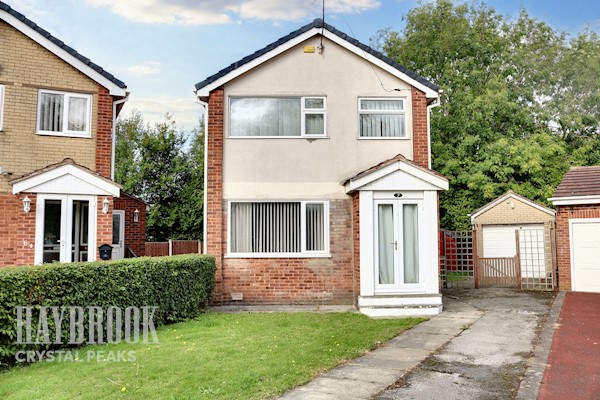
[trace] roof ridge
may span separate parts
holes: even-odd
[[[67,45],[61,40],[54,36],[21,13],[2,1],[0,1],[0,10],[4,11],[20,21],[28,27],[44,37],[63,50],[67,52],[67,53],[107,79],[117,86],[122,89],[126,89],[127,85],[122,81],[118,79],[113,75],[100,66],[94,63],[88,58],[84,56],[71,47]]]

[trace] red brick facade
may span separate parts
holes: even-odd
[[[428,139],[427,116],[427,101],[424,93],[412,86],[412,101],[413,123],[413,161],[422,167],[429,168],[429,150]]]
[[[353,291],[355,306],[358,306],[358,297],[360,293],[360,221],[359,217],[360,203],[360,193],[355,191],[352,195],[352,226],[353,248],[353,261],[354,265],[353,272]]]
[[[36,194],[25,193],[20,195],[4,194],[0,195],[0,250],[2,253],[0,256],[0,267],[14,265],[33,264],[34,260],[35,226]],[[27,194],[31,202],[31,209],[29,213],[23,212],[23,205],[22,201]]]
[[[588,205],[562,206],[557,206],[556,223],[557,262],[558,266],[558,276],[559,290],[564,291],[568,291],[572,290],[571,281],[571,265],[570,242],[569,219],[600,218],[600,204],[590,204]]]
[[[97,120],[96,143],[96,166],[95,171],[101,175],[110,179],[111,175],[112,145],[112,125],[113,99],[108,90],[98,84],[98,101]]]
[[[114,198],[114,210],[125,210],[125,236],[124,240],[125,246],[131,249],[139,257],[145,256],[146,228],[146,220],[147,216],[146,211],[146,204],[140,200],[127,194],[122,192],[120,198]],[[136,209],[139,211],[138,223],[134,221],[134,213]],[[130,256],[125,248],[125,258]]]

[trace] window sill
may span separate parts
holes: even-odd
[[[318,139],[330,139],[330,137],[328,136],[316,136],[318,135],[312,136],[306,135],[304,136],[227,136],[227,139],[236,139],[234,140],[243,139],[297,139],[313,140]]]
[[[76,138],[91,139],[92,137],[91,133],[83,134],[84,135],[67,133],[57,132],[47,132],[39,131],[34,133],[39,136],[54,136],[59,137]]]
[[[410,138],[408,137],[358,137],[358,140],[410,140]]]
[[[236,253],[225,254],[224,257],[226,259],[259,259],[296,258],[332,258],[331,254],[327,253],[314,254],[304,253]]]

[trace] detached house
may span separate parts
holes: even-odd
[[[196,85],[196,95],[206,108],[206,141],[205,234],[206,252],[217,257],[216,302],[324,304],[356,304],[362,312],[374,316],[437,314],[441,309],[438,275],[438,192],[448,188],[448,181],[430,168],[429,109],[438,103],[439,90],[437,86],[367,46],[318,19],[311,23],[227,67]]]
[[[112,181],[114,162],[114,122],[128,95],[125,84],[4,3],[0,1],[0,266],[95,260],[99,257],[97,247],[105,243],[114,245],[113,258],[120,258],[136,252],[142,255],[145,230],[145,204],[137,199],[121,193],[120,186]]]

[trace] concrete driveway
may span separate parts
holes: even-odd
[[[408,399],[509,399],[517,397],[521,381],[529,364],[531,366],[533,350],[554,299],[554,293],[542,292],[526,292],[508,289],[495,289],[448,291],[448,296],[484,311],[484,315],[461,334],[453,339],[443,348],[429,357],[421,364],[399,380],[393,387],[387,389],[378,396],[379,400]],[[537,387],[533,387],[533,393],[524,397],[537,395]]]

